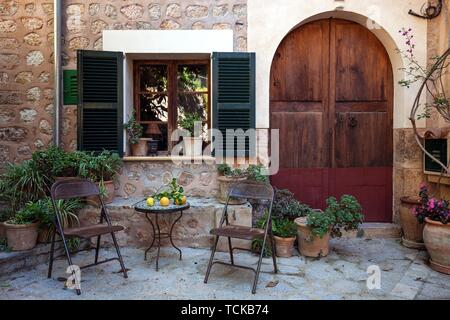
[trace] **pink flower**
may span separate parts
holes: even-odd
[[[433,208],[434,210],[435,204],[435,199],[429,199],[428,204],[428,209],[432,210]]]

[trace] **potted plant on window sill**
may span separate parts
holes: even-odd
[[[135,118],[135,113],[133,112],[128,121],[124,126],[127,132],[128,140],[130,144],[131,150],[131,154],[134,156],[147,156],[148,148],[147,141],[141,139],[143,134],[143,129],[142,125],[137,122]]]
[[[230,186],[236,183],[244,181],[247,179],[246,171],[239,168],[232,169],[228,164],[221,164],[217,167],[219,175],[217,179],[219,183],[218,202],[225,204],[227,200],[228,195]],[[228,203],[234,205],[243,204],[248,200],[240,198],[231,198]]]
[[[359,224],[362,223],[364,217],[361,212],[361,207],[357,200],[352,196],[344,194],[338,202],[334,197],[327,198],[327,207],[325,211],[317,210],[311,210],[306,217],[300,217],[294,220],[298,228],[298,242],[300,254],[310,257],[318,257],[327,256],[329,252],[329,241],[330,237],[342,237],[341,229],[348,231],[357,229]]]
[[[189,132],[189,136],[183,136],[183,140],[184,146],[183,150],[185,155],[190,157],[195,156],[202,156],[203,139],[201,136],[202,131],[201,126],[203,120],[201,116],[196,113],[185,113],[183,117],[179,117],[178,122],[181,128]],[[200,130],[196,129],[196,122],[198,127],[200,124]]]
[[[28,250],[34,248],[37,242],[38,234],[39,223],[35,214],[35,209],[29,204],[27,204],[9,220],[5,222],[7,242],[10,249],[14,251]]]
[[[450,275],[450,214],[449,201],[445,200],[438,200],[429,196],[427,185],[422,185],[419,193],[421,205],[416,208],[415,213],[419,222],[425,222],[423,233],[423,239],[427,250],[430,256],[430,266],[433,270]]]

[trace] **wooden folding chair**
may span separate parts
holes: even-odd
[[[231,186],[218,228],[213,229],[209,232],[216,236],[204,281],[204,283],[207,283],[210,273],[212,265],[216,263],[250,270],[254,271],[255,275],[252,292],[255,295],[262,261],[266,245],[267,236],[270,235],[271,240],[273,267],[274,265],[274,273],[277,273],[276,255],[272,229],[272,207],[274,196],[274,190],[269,184],[252,182],[242,182]],[[229,224],[228,213],[230,198],[241,198],[258,200],[262,200],[267,202],[268,209],[267,222],[264,229]],[[253,240],[258,238],[263,239],[262,246],[256,270],[247,266],[238,265],[234,263],[233,250],[243,250],[250,251],[252,250],[232,246],[231,238],[249,240]],[[230,263],[219,261],[214,261],[214,257],[219,239],[219,237],[227,237],[230,256]]]
[[[123,226],[116,225],[112,226],[110,217],[102,199],[100,195],[100,191],[97,185],[91,181],[83,179],[73,179],[55,182],[51,188],[51,195],[56,217],[55,223],[56,227],[51,241],[51,245],[48,274],[48,278],[51,278],[54,258],[54,254],[56,234],[61,237],[64,247],[65,252],[69,265],[72,266],[72,261],[66,240],[67,238],[76,237],[85,239],[89,239],[93,237],[97,237],[95,252],[95,258],[94,263],[79,267],[82,269],[115,260],[119,261],[124,278],[127,278],[127,274],[115,235],[115,233],[124,229]],[[98,224],[69,228],[63,228],[62,219],[61,215],[56,204],[56,200],[63,199],[82,198],[80,197],[98,196],[101,205],[100,218]],[[99,261],[98,260],[101,236],[106,234],[110,234],[115,246],[117,257]],[[77,294],[80,295],[82,290],[76,289]],[[103,223],[106,219],[106,224]]]

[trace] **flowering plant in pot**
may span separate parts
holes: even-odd
[[[327,207],[324,211],[318,210],[310,210],[306,217],[300,217],[294,220],[298,228],[298,234],[299,250],[302,255],[313,257],[327,256],[329,252],[329,241],[330,237],[342,237],[342,230],[347,231],[356,230],[364,218],[361,207],[356,198],[350,195],[343,195],[339,201],[334,197],[329,197],[326,201]]]
[[[437,199],[430,196],[428,188],[424,183],[420,189],[419,195],[421,205],[415,208],[415,213],[419,222],[425,222],[423,233],[423,239],[427,250],[430,255],[430,267],[439,272],[450,274],[450,208],[448,200]]]
[[[5,222],[7,242],[10,249],[14,251],[28,250],[34,248],[37,242],[38,234],[38,230],[39,224],[37,215],[36,206],[31,202],[29,202],[19,211],[11,218]]]
[[[134,156],[146,156],[148,149],[147,141],[141,139],[143,135],[143,126],[137,122],[135,116],[134,110],[128,121],[124,126],[125,130],[126,129],[128,140],[131,146],[131,154]]]
[[[203,118],[199,114],[195,113],[189,113],[187,112],[178,118],[178,123],[181,128],[189,132],[189,136],[183,136],[184,150],[184,155],[189,156],[201,156],[202,152],[203,140],[201,136],[202,134],[202,124]]]

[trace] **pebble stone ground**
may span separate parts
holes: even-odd
[[[450,276],[434,272],[426,265],[427,253],[405,248],[396,239],[332,239],[330,256],[319,259],[311,259],[296,255],[290,258],[278,258],[280,272],[275,275],[270,272],[272,267],[270,259],[264,259],[258,289],[256,295],[251,295],[252,271],[243,270],[214,265],[208,285],[203,283],[203,279],[210,252],[204,249],[183,248],[183,260],[179,262],[176,252],[170,248],[163,248],[160,263],[160,272],[155,271],[154,253],[146,262],[143,258],[143,250],[123,247],[122,252],[129,272],[129,278],[125,279],[120,275],[118,262],[113,262],[83,270],[81,276],[82,295],[78,296],[71,290],[64,287],[64,282],[58,278],[68,276],[64,273],[67,266],[65,260],[56,261],[53,278],[46,279],[46,265],[42,264],[31,270],[0,276],[0,299],[207,299],[334,299],[450,299]],[[372,265],[378,266],[381,274],[381,288],[369,290],[367,286],[367,268]],[[235,263],[256,265],[257,257],[249,253],[237,253]],[[92,263],[94,251],[77,254],[74,264]],[[103,257],[114,256],[114,251],[110,248],[102,251]],[[217,258],[228,259],[228,253],[217,253]]]

